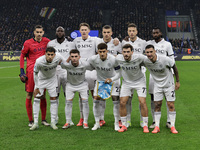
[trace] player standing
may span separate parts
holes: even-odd
[[[56,49],[56,53],[62,54],[61,55],[65,58],[63,59],[67,59],[69,56],[70,49],[71,50],[75,48],[75,46],[73,42],[69,42],[65,37],[65,29],[63,27],[59,26],[56,30],[56,39],[53,40],[48,43],[47,47],[54,47]],[[61,90],[61,86],[62,86],[64,93],[64,97],[65,95],[66,88],[65,90],[67,79],[67,73],[66,69],[62,69],[60,65],[58,65],[56,71],[56,73],[58,81],[58,88],[57,90],[58,94],[57,99],[58,105],[59,103],[59,95]],[[57,116],[56,122],[58,122],[58,118]],[[71,122],[70,125],[73,125],[73,122]]]
[[[20,57],[20,77],[21,81],[25,83],[25,89],[27,93],[26,96],[26,107],[27,113],[29,120],[29,125],[27,126],[31,127],[33,125],[32,106],[32,98],[34,89],[34,85],[33,72],[34,66],[36,59],[45,54],[45,50],[48,42],[51,40],[47,39],[49,38],[43,37],[44,33],[43,27],[40,25],[36,25],[34,29],[34,38],[32,38],[28,40],[26,40],[23,46]],[[41,102],[41,106],[40,104],[41,109],[42,119],[42,124],[46,126],[50,126],[49,125],[46,121],[46,108],[47,106],[45,97],[42,97]],[[25,74],[24,67],[24,60],[25,56],[27,60],[26,72]]]
[[[111,94],[113,102],[113,112],[115,120],[114,124],[114,128],[117,132],[120,128],[119,127],[119,92],[120,80],[117,80],[120,76],[119,71],[120,67],[117,63],[117,62],[114,55],[108,54],[107,45],[104,43],[100,43],[98,46],[98,55],[93,56],[88,60],[91,66],[92,66],[96,69],[97,73],[97,80],[95,86],[94,92],[93,111],[95,119],[95,124],[92,130],[98,130],[96,129],[100,128],[100,118],[99,120],[100,114],[99,105],[100,97],[97,96],[97,82],[100,81],[105,81],[105,83],[109,83],[116,80],[116,82],[114,82],[113,87],[112,93]],[[116,72],[117,70],[117,74]]]
[[[70,121],[71,121],[72,111],[72,103],[74,96],[75,92],[79,92],[80,96],[81,100],[82,98],[83,110],[83,127],[84,129],[88,129],[89,128],[88,123],[89,110],[88,97],[88,84],[86,80],[85,79],[85,75],[86,69],[89,70],[93,70],[93,69],[89,64],[88,62],[83,60],[81,62],[80,57],[80,53],[78,50],[74,49],[73,48],[70,52],[70,56],[69,58],[70,62],[69,63],[65,63],[65,62],[61,64],[62,68],[66,69],[67,71],[67,75],[66,94],[66,103],[65,107],[66,123],[62,128],[65,129],[69,128],[71,124]]]
[[[140,54],[135,54],[134,56],[133,48],[130,44],[126,44],[123,46],[122,53],[123,55],[120,54],[116,57],[117,61],[121,68],[121,73],[123,78],[122,85],[120,93],[120,113],[122,124],[122,128],[117,132],[123,132],[127,130],[127,116],[126,105],[134,89],[135,90],[137,91],[139,101],[141,109],[141,113],[144,126],[143,129],[144,134],[149,132],[148,127],[148,110],[146,102],[146,80],[144,74],[141,70],[141,65],[143,65],[143,61],[145,57],[144,55]]]
[[[121,53],[121,44],[119,41],[118,45],[114,45],[116,39],[116,41],[119,40],[115,38],[115,39],[112,38],[113,30],[112,32],[112,27],[109,25],[105,25],[104,27],[103,25],[102,32],[103,38],[102,38],[98,40],[97,39],[97,43],[96,45],[100,44],[101,43],[106,43],[108,47],[107,50],[108,48],[108,53],[114,55],[112,56],[117,56],[117,54]],[[105,124],[104,115],[106,105],[106,101],[104,100],[100,100],[100,126],[103,126]],[[118,90],[120,90],[119,88]]]
[[[97,39],[98,38],[89,36],[90,28],[89,24],[85,23],[81,23],[79,26],[79,30],[81,34],[81,37],[77,37],[73,42],[74,42],[76,48],[80,53],[81,58],[87,60],[85,59],[92,57],[90,56],[96,55],[96,41]],[[88,83],[88,87],[91,92],[91,93],[93,97],[93,92],[95,84],[96,78],[96,72],[95,70],[91,71],[87,70],[85,76],[86,80]],[[79,97],[80,118],[80,120],[77,126],[82,126],[83,124],[83,118],[82,105],[82,101]]]
[[[145,52],[147,56],[148,57],[144,59],[144,63],[150,72],[154,80],[154,88],[153,95],[154,93],[154,98],[155,110],[154,108],[155,127],[152,133],[156,133],[160,132],[160,127],[159,129],[161,114],[162,99],[165,97],[167,104],[169,108],[169,120],[171,124],[171,132],[175,134],[179,133],[178,132],[175,128],[175,123],[176,113],[174,104],[175,102],[175,90],[178,90],[180,86],[178,71],[174,61],[168,57],[160,55],[158,55],[153,45],[147,45],[146,48]],[[174,85],[174,79],[173,74],[170,69],[173,68],[174,74],[176,78],[176,82]]]
[[[174,54],[171,43],[167,41],[164,40],[164,38],[162,38],[162,33],[160,29],[161,28],[155,27],[152,31],[152,35],[154,40],[151,40],[146,43],[151,44],[155,47],[155,49],[157,54],[165,56],[167,56],[173,60],[171,61],[175,61],[174,58]],[[151,96],[151,111],[153,119],[153,123],[152,124],[149,128],[155,128],[155,118],[153,117],[154,115],[154,107],[155,109],[154,102],[154,94],[153,96],[154,83],[153,79],[150,73],[149,84],[149,93]],[[166,102],[167,112],[167,120],[166,127],[171,128],[169,117],[169,109],[167,104]]]
[[[132,45],[134,53],[132,54],[143,54],[145,50],[146,45],[147,45],[146,41],[142,39],[137,36],[138,32],[136,24],[132,23],[131,22],[128,26],[128,31],[127,29],[128,37],[125,38],[122,42],[122,46],[126,45],[124,44],[128,44]],[[127,119],[128,123],[127,126],[129,126],[131,122],[132,103],[132,96],[130,96],[126,107],[127,107]],[[142,128],[143,126],[143,122],[141,112],[141,108],[139,105],[140,113],[140,124]],[[145,71],[146,73],[146,68],[143,66],[141,66],[142,71],[146,79]]]
[[[56,91],[58,83],[57,81],[56,72],[57,65],[61,62],[59,61],[64,61],[64,57],[63,59],[62,56],[58,54],[55,54],[55,49],[52,47],[48,47],[45,54],[37,59],[34,68],[34,79],[35,83],[34,94],[34,101],[33,105],[34,119],[34,123],[30,130],[34,130],[38,128],[38,121],[39,109],[40,99],[44,93],[44,92],[46,88],[48,92],[50,97],[50,103],[51,123],[51,127],[55,130],[59,129],[58,128],[56,125],[56,119],[58,110],[57,95],[57,91]]]

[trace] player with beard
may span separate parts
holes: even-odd
[[[25,83],[25,89],[27,93],[26,96],[26,106],[27,114],[29,119],[29,123],[28,125],[30,128],[33,124],[32,105],[32,98],[34,89],[34,85],[33,72],[34,66],[36,59],[45,54],[45,50],[48,42],[51,40],[47,39],[49,38],[43,37],[44,33],[43,27],[40,25],[36,25],[34,28],[34,38],[32,38],[28,40],[25,41],[23,47],[21,51],[20,60],[20,78],[23,83]],[[41,104],[40,104],[42,119],[42,124],[46,126],[50,126],[49,125],[46,121],[46,109],[47,105],[45,96],[41,98]],[[26,56],[27,64],[26,68],[26,72],[25,74],[24,67],[24,59]]]
[[[171,43],[167,41],[163,38],[162,37],[162,33],[159,27],[154,27],[152,31],[152,35],[154,40],[151,40],[146,43],[151,44],[155,47],[155,49],[157,54],[165,56],[167,56],[174,61],[174,54],[173,49]],[[155,128],[155,124],[154,111],[155,106],[154,103],[154,97],[153,93],[154,85],[154,81],[150,73],[149,84],[149,93],[151,96],[151,111],[153,119],[153,123],[152,124],[149,128]],[[167,112],[167,120],[166,127],[171,128],[169,117],[169,109],[167,104],[166,102]]]
[[[53,40],[48,43],[47,47],[54,47],[56,51],[56,55],[57,53],[61,54],[66,60],[69,56],[69,54],[70,50],[75,48],[75,46],[73,42],[69,42],[65,37],[65,29],[61,26],[59,26],[56,30],[56,39]],[[66,69],[62,69],[60,65],[58,65],[56,69],[56,73],[58,81],[58,86],[57,93],[58,91],[57,101],[59,106],[59,96],[61,89],[61,85],[64,92],[64,97],[65,95],[65,90],[67,79],[67,73]],[[72,121],[71,120],[70,126],[74,125]],[[58,118],[57,116],[56,123],[58,123]]]
[[[124,38],[124,40],[122,42],[122,46],[126,45],[124,44],[128,44],[132,45],[133,49],[134,55],[137,54],[144,54],[145,48],[146,44],[147,45],[146,41],[138,37],[137,34],[138,34],[137,25],[133,23],[130,23],[128,26],[128,31],[127,29],[128,36]],[[127,126],[129,126],[131,122],[132,103],[132,96],[130,96],[126,106],[127,108],[127,119],[128,123]],[[143,122],[141,112],[141,108],[139,104],[140,116],[140,124],[142,128],[143,126]],[[142,71],[146,79],[146,73],[145,75],[146,69],[144,66],[141,66]]]

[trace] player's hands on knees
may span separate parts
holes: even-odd
[[[116,47],[119,43],[119,39],[118,38],[114,38],[113,43]]]
[[[105,83],[109,83],[108,84],[112,82],[112,79],[108,78],[105,80]]]
[[[180,82],[176,82],[175,85],[175,90],[178,90],[180,87]]]
[[[25,73],[23,68],[20,69],[20,75],[19,73],[20,80],[24,83],[27,81],[25,80],[29,80],[28,79]]]
[[[42,96],[39,90],[38,88],[34,90],[34,96],[35,98],[40,98]],[[38,94],[41,95],[41,96],[38,97]]]

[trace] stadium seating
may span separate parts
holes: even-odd
[[[67,30],[71,31],[72,30],[78,29],[80,23],[85,22],[89,23],[92,29],[101,31],[102,25],[102,13],[103,9],[110,9],[111,13],[111,19],[110,21],[113,28],[114,37],[118,37],[121,41],[127,34],[127,25],[131,22],[137,24],[138,28],[138,36],[146,40],[151,39],[151,31],[153,27],[157,25],[158,8],[162,7],[168,10],[178,10],[180,14],[189,14],[189,7],[190,5],[189,0],[180,1],[176,1],[170,0],[166,1],[154,0],[156,1],[148,0],[108,0],[95,0],[97,1],[89,0],[83,0],[85,1],[78,0],[68,1],[62,0],[52,1],[54,0],[44,1],[36,0],[32,1],[20,0],[22,1],[14,0],[12,2],[8,1],[0,1],[1,8],[0,13],[0,51],[6,51],[13,50],[20,51],[25,40],[33,37],[33,27],[37,24],[42,24],[45,28],[45,30],[51,30],[54,32],[59,25],[63,26]],[[39,15],[41,8],[49,6],[48,7],[56,8],[57,11],[52,19],[48,20]],[[200,16],[199,8],[200,4],[195,4],[193,6],[198,19],[196,19],[196,25],[200,24],[199,20]],[[180,39],[171,41],[174,48],[180,47]],[[194,48],[198,48],[196,43],[192,38],[191,43]],[[187,46],[187,44],[183,46]]]

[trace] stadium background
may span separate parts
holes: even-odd
[[[89,23],[92,30],[99,30],[100,38],[102,25],[109,24],[113,27],[113,37],[118,37],[121,41],[127,34],[127,26],[129,22],[135,22],[138,26],[138,36],[146,40],[151,39],[151,31],[154,26],[159,26],[163,33],[163,37],[169,39],[173,46],[176,56],[183,60],[200,60],[199,54],[200,22],[200,2],[197,0],[153,0],[108,0],[96,0],[98,1],[86,0],[82,1],[78,0],[71,1],[67,0],[59,0],[55,1],[51,0],[45,1],[33,0],[35,1],[21,0],[12,0],[10,1],[0,0],[0,56],[1,60],[7,60],[7,62],[0,61],[0,93],[1,97],[0,102],[0,145],[1,149],[95,149],[168,149],[199,149],[199,122],[200,118],[199,113],[199,90],[200,86],[199,81],[200,66],[199,61],[180,61],[176,62],[180,76],[181,88],[176,94],[177,98],[176,102],[177,118],[176,124],[179,134],[173,136],[168,129],[164,127],[166,120],[166,108],[162,106],[161,133],[156,135],[150,134],[143,134],[139,126],[139,115],[137,98],[135,93],[133,100],[134,101],[133,110],[133,124],[127,132],[120,134],[113,131],[112,101],[107,102],[106,116],[107,125],[103,128],[95,132],[74,127],[64,131],[60,129],[65,122],[64,118],[64,97],[61,96],[59,111],[60,122],[59,123],[59,130],[54,132],[52,129],[41,126],[36,132],[30,132],[27,123],[27,117],[25,107],[25,100],[24,84],[21,83],[18,76],[19,72],[19,62],[10,62],[10,60],[19,60],[20,51],[25,40],[33,37],[33,27],[37,24],[42,24],[45,28],[45,36],[51,39],[55,38],[55,30],[59,25],[64,26],[68,37],[72,31],[77,30],[80,23],[85,22]],[[179,26],[174,30],[172,27],[168,29],[166,10],[171,17],[183,16],[190,19],[189,26],[184,29],[191,32],[175,32]],[[46,7],[54,8],[57,10],[50,20],[48,16],[40,17],[41,9]],[[77,101],[74,101],[73,110],[73,121],[78,123],[79,115],[79,110]],[[94,123],[94,119],[92,111],[92,101],[90,98],[90,108],[89,125],[91,128]],[[175,33],[175,37],[167,37],[169,29]],[[193,47],[192,54],[187,54],[187,49]],[[48,105],[47,116],[47,120],[50,120],[49,106]],[[147,99],[148,109],[150,105],[150,98],[148,94]],[[151,115],[149,110],[149,125],[151,122]],[[192,35],[188,42],[186,35]]]

